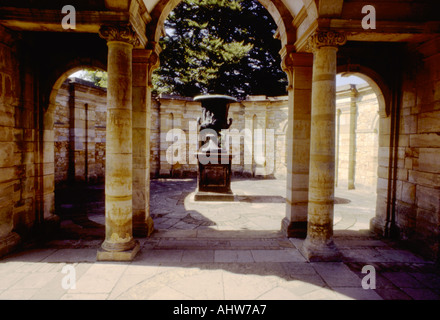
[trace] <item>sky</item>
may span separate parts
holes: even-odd
[[[80,77],[81,74],[83,70],[79,70],[81,71],[78,71],[70,75],[69,78]]]
[[[337,87],[338,86],[350,84],[364,84],[365,82],[364,80],[358,77],[354,76],[342,77],[339,73],[336,78]]]

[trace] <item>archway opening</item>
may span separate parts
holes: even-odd
[[[180,29],[176,27],[183,18],[170,13],[172,22],[165,22],[164,35],[161,41],[163,51],[160,57],[162,68],[157,70],[153,77],[156,84],[157,97],[152,104],[152,167],[156,178],[166,178],[167,180],[153,179],[151,183],[151,212],[157,229],[162,229],[210,227],[219,229],[256,230],[268,229],[270,224],[277,231],[284,216],[285,208],[278,208],[285,205],[285,180],[279,181],[279,194],[272,193],[278,186],[263,186],[275,182],[273,178],[280,172],[285,179],[285,164],[281,157],[275,156],[276,146],[282,148],[285,134],[284,126],[287,113],[287,100],[286,96],[287,77],[281,69],[281,59],[279,53],[281,46],[281,40],[273,39],[279,28],[268,11],[259,2],[245,0],[247,12],[243,13],[244,19],[238,19],[234,12],[229,14],[236,18],[223,23],[221,33],[234,40],[229,42],[224,39],[218,42],[212,38],[209,28],[218,28],[219,24],[211,25],[212,21],[204,22],[196,21],[188,22]],[[235,203],[231,204],[233,209],[225,209],[222,213],[212,217],[210,213],[201,214],[202,210],[198,204],[191,206],[184,206],[196,186],[197,165],[191,154],[196,144],[193,140],[196,119],[201,115],[201,106],[190,99],[195,95],[204,93],[217,93],[231,95],[241,100],[230,105],[228,118],[232,118],[230,152],[236,155],[232,163],[232,189],[238,192]],[[206,85],[205,79],[214,76],[206,63],[216,59],[216,54],[235,54],[235,51],[246,50],[250,52],[237,66],[226,61],[221,66],[215,65],[215,72],[227,74],[228,78],[215,79],[213,86]],[[180,129],[186,138],[185,160],[171,164],[167,162],[167,150],[177,145],[173,140],[166,140],[168,131]],[[248,34],[257,38],[262,29],[268,29],[269,33],[265,33],[266,38],[251,48],[246,47],[246,34],[243,20],[256,18],[252,15],[264,16],[262,21]],[[238,224],[240,216],[237,212],[244,212],[242,206],[246,204],[255,209],[248,209],[249,216],[257,216],[256,209],[267,205],[266,213],[280,213],[273,223],[261,219],[257,223],[242,218],[242,225]],[[195,32],[199,34],[205,51],[194,53],[194,47],[190,47],[189,51],[177,51],[180,47],[176,41],[180,39],[192,46]],[[272,78],[279,82],[276,87],[262,71],[265,63],[272,66],[277,74]],[[174,194],[171,202],[164,203],[163,198],[169,197],[161,191],[167,184]],[[168,207],[175,200],[182,205],[182,209],[168,208],[169,212],[176,209],[176,213],[165,213],[164,205]],[[175,10],[183,10],[181,6],[189,7],[189,3],[183,2]],[[177,181],[173,178],[193,179],[192,184],[183,180]],[[245,71],[253,74],[248,77],[240,77]],[[239,142],[237,147],[232,144],[234,139]],[[270,209],[269,205],[276,205],[278,209]],[[185,190],[182,194],[172,188]],[[246,137],[250,137],[250,142],[246,144]],[[171,46],[176,50],[167,52]],[[230,221],[226,221],[226,216],[231,216]],[[164,83],[169,79],[173,80],[168,84]],[[229,86],[236,90],[228,90]],[[246,91],[250,86],[254,89]],[[251,133],[246,136],[247,129]]]
[[[53,141],[51,146],[53,150],[55,206],[55,214],[59,216],[61,224],[59,236],[64,239],[102,239],[104,234],[105,216],[104,204],[105,194],[104,186],[105,172],[106,96],[106,72],[101,69],[79,67],[68,71],[57,81],[53,91],[56,90],[48,112],[52,119]]]
[[[337,77],[336,125],[335,194],[335,207],[334,230],[370,230],[370,221],[375,215],[376,210],[378,173],[379,163],[378,159],[379,151],[379,122],[381,110],[384,106],[381,100],[383,96],[377,84],[370,77],[360,73],[339,73]]]

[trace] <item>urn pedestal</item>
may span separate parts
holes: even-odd
[[[218,152],[210,153],[209,158],[212,161],[208,163],[204,163],[203,159],[206,158],[205,153],[197,153],[197,157],[199,160],[198,169],[197,190],[194,199],[196,201],[234,201],[234,195],[230,187],[231,165],[232,155],[228,154],[225,150],[218,150]]]
[[[206,136],[206,142],[199,150],[196,154],[198,161],[197,189],[194,198],[195,201],[234,201],[234,195],[230,187],[231,181],[231,167],[232,155],[221,146],[221,130],[228,129],[232,122],[232,118],[227,121],[229,103],[236,100],[235,98],[222,95],[205,95],[195,97],[194,101],[201,101],[203,111],[202,118],[198,119],[200,134]]]

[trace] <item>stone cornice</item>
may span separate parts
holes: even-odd
[[[139,40],[136,33],[132,27],[128,24],[118,25],[120,24],[114,24],[110,25],[102,25],[99,31],[99,36],[109,42],[114,41],[125,42],[131,44],[136,47],[139,42]]]

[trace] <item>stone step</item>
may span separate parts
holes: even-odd
[[[176,230],[178,229],[170,230],[157,230],[152,234],[152,238],[166,238],[189,239],[193,238],[202,239],[285,239],[280,230],[219,230],[211,228],[204,228],[202,229],[188,229]]]
[[[146,245],[151,244],[150,249],[167,250],[173,250],[177,249],[182,250],[282,250],[288,248],[296,248],[290,241],[283,239],[234,239],[230,240],[222,239],[161,239],[161,240],[152,244],[146,241]]]

